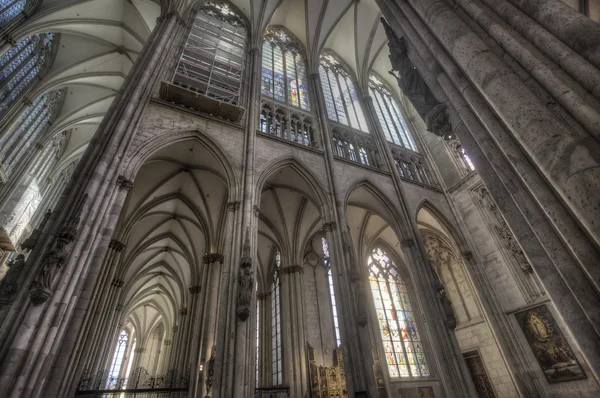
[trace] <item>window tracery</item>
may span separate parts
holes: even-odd
[[[44,33],[25,38],[19,41],[16,46],[7,51],[0,59],[0,117],[4,116],[12,104],[28,89],[35,79],[40,73],[52,54],[55,35],[52,33]]]
[[[328,115],[329,119],[339,123],[367,133],[369,132],[357,91],[349,73],[339,60],[331,54],[325,53],[320,57],[319,73]]]
[[[107,384],[107,388],[109,388],[115,384],[114,381],[120,378],[121,368],[124,362],[127,345],[129,339],[129,335],[126,330],[122,330],[119,335],[113,358],[111,365]]]
[[[420,336],[418,332],[413,310],[409,298],[407,288],[390,256],[382,248],[374,248],[368,259],[369,279],[380,329],[388,370],[391,377],[413,377],[430,376],[429,370]]]
[[[0,29],[4,28],[17,18],[25,9],[29,0],[0,0]]]
[[[271,348],[272,352],[272,366],[273,386],[280,386],[283,382],[283,368],[282,353],[281,330],[281,314],[280,291],[280,280],[279,275],[281,263],[280,253],[277,251],[273,271],[273,275],[271,299],[271,310],[272,344]]]
[[[263,44],[262,73],[262,94],[266,97],[306,111],[310,111],[310,106],[305,61],[297,41],[293,39],[281,28],[268,28],[265,34]]]
[[[40,96],[34,101],[32,105],[24,110],[10,132],[4,136],[0,142],[0,163],[6,176],[10,177],[22,162],[22,161],[47,130],[54,118],[60,111],[64,98],[64,90],[58,90],[47,94]]]
[[[173,80],[174,84],[189,88],[221,101],[237,105],[240,99],[244,67],[246,40],[246,31],[243,19],[228,5],[208,2],[202,8],[197,15],[177,66]]]
[[[416,152],[418,152],[418,148],[397,102],[392,94],[381,80],[372,73],[369,77],[369,93],[372,98],[376,113],[381,125],[386,138],[390,142]]]

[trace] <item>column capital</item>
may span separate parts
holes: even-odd
[[[209,264],[213,263],[218,262],[222,264],[224,260],[224,256],[222,254],[216,253],[212,253],[208,254],[208,253],[203,256],[203,260],[204,264]]]
[[[328,223],[324,223],[322,229],[324,232],[328,232],[335,231],[337,228],[337,226],[335,222],[330,222]]]
[[[172,344],[172,340],[164,340],[164,345],[167,346],[171,345]]]
[[[116,287],[119,288],[123,286],[124,282],[123,280],[118,278],[114,278],[111,283],[111,285]]]
[[[234,201],[236,202],[231,202],[227,203],[227,211],[232,212],[239,211],[241,206],[241,203],[238,201]]]
[[[124,176],[120,175],[119,175],[116,183],[117,185],[120,189],[124,189],[128,191],[133,187],[133,183],[132,181],[125,178]]]
[[[109,244],[109,248],[112,249],[117,252],[121,252],[125,247],[125,244],[115,239],[112,239]]]
[[[190,294],[196,294],[200,292],[201,290],[201,286],[199,285],[193,285],[189,287]]]
[[[267,292],[265,293],[261,293],[257,294],[257,300],[264,300],[268,299],[271,295],[271,292]]]
[[[259,207],[255,205],[253,211],[254,209],[254,216],[258,218],[260,214],[260,209]]]
[[[280,272],[285,275],[285,274],[302,273],[304,272],[304,270],[302,266],[298,265],[294,265],[290,266],[281,268]]]
[[[188,308],[186,307],[181,307],[179,312],[181,316],[183,316],[187,315],[188,311]]]
[[[123,307],[123,306],[124,305],[121,304],[117,305],[115,310],[118,312],[122,311]]]

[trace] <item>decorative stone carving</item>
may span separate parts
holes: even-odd
[[[26,251],[30,251],[33,250],[39,241],[40,236],[44,228],[52,213],[52,212],[49,208],[45,214],[38,228],[36,228],[26,240],[21,244],[21,248]]]
[[[241,203],[238,201],[234,202],[231,202],[227,203],[227,211],[232,212],[239,211],[241,206]]]
[[[259,217],[260,215],[260,208],[258,206],[254,206],[254,215],[255,217]]]
[[[392,29],[382,16],[381,20],[388,39],[388,45],[390,52],[390,59],[393,70],[389,73],[396,78],[398,85],[402,91],[411,102],[417,112],[422,118],[426,122],[428,130],[439,136],[445,136],[452,135],[452,131],[449,123],[446,106],[437,101],[423,78],[413,64],[408,55],[408,48],[404,38],[398,38]],[[398,74],[394,73],[396,70]]]
[[[173,333],[176,333],[178,330],[178,325],[174,325],[172,328]]]
[[[448,328],[452,330],[456,328],[457,323],[453,308],[451,302],[447,296],[444,288],[442,284],[439,284],[437,290],[438,299],[439,299],[443,307],[446,319],[445,322]]]
[[[118,278],[114,278],[111,283],[111,285],[116,287],[119,288],[123,286],[124,282],[123,280]]]
[[[224,260],[224,256],[222,254],[216,253],[209,253],[211,254],[206,254],[203,256],[203,260],[204,264],[209,264],[213,263],[218,262],[222,264]]]
[[[30,291],[30,299],[34,305],[39,305],[45,302],[52,294],[53,283],[65,262],[71,250],[72,245],[78,232],[80,222],[80,218],[84,205],[87,200],[87,193],[81,200],[74,214],[63,226],[60,230],[51,248],[42,259],[41,270],[32,284]]]
[[[213,344],[211,356],[208,362],[207,371],[206,382],[205,380],[206,388],[206,397],[208,397],[212,396],[212,388],[214,376],[214,365],[216,357],[216,346],[214,345]]]
[[[164,345],[166,346],[170,346],[172,344],[172,340],[164,340]]]
[[[410,248],[414,247],[415,243],[414,239],[412,238],[408,238],[406,239],[402,239],[400,243],[402,248]]]
[[[238,278],[239,288],[238,286],[237,309],[237,316],[241,321],[245,321],[250,316],[250,309],[254,284],[254,277],[252,267],[252,260],[250,256],[250,247],[249,232],[247,228],[246,235],[241,261],[240,273]]]
[[[264,300],[268,299],[271,295],[271,292],[269,292],[265,293],[257,294],[257,300]]]
[[[284,267],[280,269],[281,274],[286,274],[301,273],[301,275],[304,271],[303,267],[299,265],[291,265],[293,266]]]
[[[334,222],[331,222],[323,224],[322,230],[325,232],[331,232],[336,230],[337,228],[336,223]]]
[[[193,285],[192,287],[191,285],[189,289],[190,293],[191,294],[196,294],[200,292],[201,290],[201,286],[199,285]]]
[[[109,244],[109,248],[117,252],[121,252],[125,247],[125,244],[115,239],[112,239]]]
[[[124,305],[120,304],[116,306],[116,311],[118,312],[122,311],[123,307],[123,306]]]
[[[132,181],[125,178],[124,176],[120,175],[119,175],[116,183],[117,185],[120,189],[124,189],[128,191],[133,187],[133,183]]]
[[[187,315],[188,311],[188,308],[186,307],[182,307],[179,312],[181,316],[183,316]]]
[[[486,208],[490,213],[494,222],[493,227],[499,237],[516,261],[523,272],[529,274],[533,272],[533,268],[527,259],[524,253],[498,208],[491,198],[487,189],[483,185],[476,190],[476,192],[484,208]]]

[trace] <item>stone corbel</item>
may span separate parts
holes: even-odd
[[[112,239],[109,244],[109,248],[117,252],[121,252],[125,247],[125,244],[115,239]]]
[[[116,183],[117,185],[120,189],[124,189],[128,191],[133,187],[133,183],[132,181],[125,178],[124,176],[120,175],[119,175]]]
[[[242,204],[238,201],[234,202],[231,202],[227,203],[227,211],[231,212],[235,212],[240,210],[241,205]]]
[[[201,290],[201,286],[199,285],[191,285],[189,289],[191,295],[199,293]]]

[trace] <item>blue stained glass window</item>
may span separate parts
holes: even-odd
[[[423,345],[420,337],[406,286],[399,274],[395,265],[389,255],[382,248],[375,248],[368,259],[369,280],[374,301],[375,309],[379,324],[387,364],[390,377],[419,377],[431,375],[425,356]]]
[[[372,73],[369,79],[369,91],[379,120],[388,141],[404,147],[413,151],[418,152],[418,148],[397,102],[391,93],[382,81]]]
[[[301,109],[310,111],[310,103],[306,78],[305,63],[304,59],[301,55],[298,44],[288,35],[281,29],[271,28],[267,30],[263,44],[262,73],[262,94],[265,96]]]
[[[39,74],[44,63],[52,52],[51,50],[55,34],[49,33],[32,36],[19,41],[16,46],[5,53],[0,59],[0,117],[3,117],[9,109],[21,95],[25,93],[34,80]]]
[[[21,12],[23,12],[27,3],[27,0],[0,0],[0,29],[2,29],[9,25]]]
[[[321,56],[319,68],[319,73],[329,118],[334,121],[351,127],[364,132],[369,132],[357,91],[348,71],[333,55],[327,53]]]

